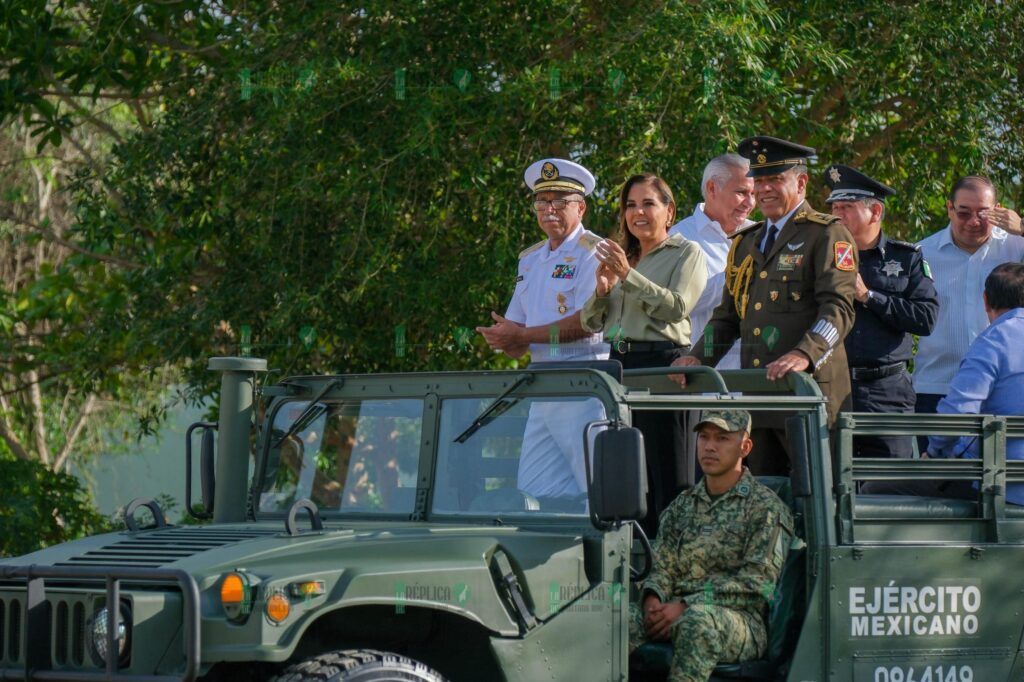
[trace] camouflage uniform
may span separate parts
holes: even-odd
[[[766,618],[769,601],[774,592],[793,533],[793,519],[790,510],[773,491],[759,483],[746,468],[734,488],[712,501],[703,482],[679,495],[662,514],[653,571],[644,583],[640,605],[649,592],[658,596],[662,601],[681,600],[689,606],[670,628],[674,651],[669,681],[706,681],[718,663],[751,660],[763,656],[767,646]],[[639,646],[645,636],[640,608],[633,610],[630,632],[631,644]]]

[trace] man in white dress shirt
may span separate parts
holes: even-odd
[[[547,238],[521,251],[514,293],[504,317],[492,311],[493,325],[477,328],[491,348],[517,358],[529,351],[533,362],[608,359],[610,349],[601,334],[584,331],[580,322],[580,311],[596,289],[596,273],[599,263],[593,249],[602,238],[583,227],[582,220],[587,208],[585,199],[595,188],[595,177],[582,165],[563,159],[540,159],[525,170],[524,180],[534,193],[533,206],[539,226]],[[517,488],[540,500],[541,509],[580,511],[585,509],[586,478],[583,457],[583,426],[606,415],[598,399],[570,402],[536,402],[531,405],[520,457]]]
[[[752,177],[747,177],[749,160],[737,154],[725,153],[712,159],[704,169],[701,187],[704,202],[698,204],[692,214],[672,227],[668,234],[679,233],[686,239],[696,242],[705,253],[708,273],[707,284],[691,315],[692,344],[702,343],[701,335],[715,308],[721,302],[725,279],[725,270],[731,235],[737,230],[753,224],[748,218],[755,205],[753,190],[754,182]],[[715,366],[719,369],[740,369],[739,340]]]
[[[967,176],[954,183],[947,202],[949,226],[919,242],[923,255],[931,267],[940,303],[936,325],[930,336],[920,338],[913,377],[917,397],[916,412],[935,413],[939,401],[948,393],[950,384],[970,345],[989,324],[984,308],[978,304],[987,275],[999,264],[1010,261],[1017,262],[1024,258],[1024,238],[1008,232],[998,225],[1019,233],[1021,220],[1015,212],[998,206],[995,187],[989,179],[981,176]]]

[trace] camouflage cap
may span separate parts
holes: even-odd
[[[742,431],[751,432],[752,420],[750,413],[746,410],[732,409],[722,409],[720,410],[707,410],[702,413],[701,420],[694,426],[694,431],[699,430],[702,425],[709,423],[729,432]]]

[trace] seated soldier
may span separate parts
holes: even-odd
[[[742,462],[752,449],[750,413],[742,410],[707,410],[694,430],[698,432],[697,453],[704,477],[696,486],[680,494],[661,515],[659,536],[654,548],[654,568],[642,587],[639,612],[634,612],[630,629],[632,648],[646,641],[672,641],[674,652],[669,680],[706,682],[718,663],[752,660],[764,656],[768,641],[766,624],[769,601],[775,590],[793,534],[793,517],[786,504],[771,490],[757,481]]]

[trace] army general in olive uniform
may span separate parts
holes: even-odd
[[[714,366],[738,337],[741,342],[741,367],[766,369],[768,380],[779,380],[791,371],[810,371],[827,400],[829,424],[849,404],[851,386],[843,341],[853,324],[858,254],[852,236],[836,217],[815,211],[805,200],[808,159],[815,149],[765,136],[745,139],[739,146],[739,153],[750,160],[749,174],[755,178],[755,200],[766,219],[735,233],[726,266],[726,283],[722,299],[701,337],[695,337],[690,355],[673,364]],[[767,415],[758,425],[770,427],[755,434],[756,449],[748,464],[754,474],[784,474],[788,472],[787,445],[780,424]]]
[[[652,572],[642,587],[640,609],[633,611],[630,628],[631,648],[648,641],[671,640],[674,650],[669,681],[706,682],[717,663],[746,661],[764,657],[768,640],[766,624],[769,600],[773,596],[793,535],[793,517],[788,507],[775,493],[757,481],[742,464],[752,447],[750,414],[742,410],[707,411],[696,427],[698,456],[704,476],[700,483],[678,495],[661,516]]]

